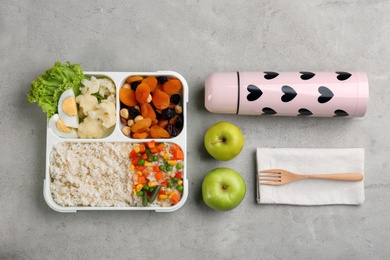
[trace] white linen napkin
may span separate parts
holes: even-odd
[[[338,204],[359,205],[363,203],[365,198],[364,193],[364,181],[341,181],[310,179],[301,180],[280,186],[260,185],[258,173],[262,170],[272,169],[276,168],[283,169],[300,174],[352,173],[360,173],[364,174],[364,148],[337,148],[333,149],[325,148],[318,149],[314,148],[258,148],[256,152],[257,168],[257,202],[260,204],[280,204],[303,205],[325,205]]]

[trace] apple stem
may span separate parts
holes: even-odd
[[[211,144],[222,143],[226,141],[226,139],[222,137],[223,138],[218,138],[216,141],[212,142],[211,143]]]
[[[228,187],[229,186],[224,184],[222,187],[223,190],[226,190]]]

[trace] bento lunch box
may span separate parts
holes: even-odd
[[[115,116],[115,125],[112,132],[105,137],[97,139],[83,138],[64,138],[60,137],[53,132],[48,123],[47,125],[46,148],[46,156],[45,175],[43,191],[45,200],[49,207],[57,212],[66,213],[81,211],[94,211],[99,210],[103,211],[110,210],[141,211],[170,212],[176,211],[183,206],[188,196],[188,186],[187,171],[186,167],[187,163],[187,109],[186,105],[188,102],[188,86],[186,81],[179,73],[172,71],[142,72],[111,72],[90,71],[84,72],[87,77],[106,78],[111,79],[114,84],[116,89],[115,104],[116,115]],[[180,200],[176,204],[169,206],[148,205],[146,206],[139,205],[131,206],[84,206],[80,205],[76,206],[63,206],[56,203],[51,190],[52,179],[50,171],[51,159],[50,154],[55,146],[62,143],[69,144],[78,143],[82,144],[117,143],[133,145],[145,144],[153,139],[157,143],[167,143],[179,146],[183,152],[184,156],[181,164],[182,184],[183,188]],[[119,96],[119,91],[126,81],[130,76],[141,76],[145,77],[152,76],[156,77],[164,76],[177,79],[181,81],[182,87],[180,91],[181,99],[180,103],[182,110],[183,125],[180,132],[175,136],[171,136],[168,138],[153,138],[149,137],[142,139],[136,139],[126,135],[122,131],[124,124],[120,117],[121,103]]]

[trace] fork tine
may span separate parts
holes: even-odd
[[[271,185],[275,186],[283,184],[279,181],[271,181],[269,182],[260,182],[260,185]]]
[[[261,170],[260,173],[268,173],[281,174],[281,171],[278,169],[269,169],[267,170]]]

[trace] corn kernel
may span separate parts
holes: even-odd
[[[168,159],[169,155],[169,153],[165,152],[167,153],[164,153],[163,157],[164,159]]]
[[[173,192],[172,191],[169,195],[169,199],[171,199],[173,197],[175,193]]]
[[[155,181],[150,181],[148,184],[149,187],[154,187],[158,185],[159,184]]]
[[[152,164],[152,163],[147,161],[145,161],[144,166],[148,167],[153,165]]]
[[[135,167],[132,163],[130,166],[130,170],[134,170],[135,168]]]
[[[177,184],[180,185],[184,184],[183,183],[183,181],[182,180],[178,180]]]
[[[136,189],[133,189],[133,194],[136,195]]]
[[[137,171],[136,174],[140,176],[142,176],[142,172],[141,171]]]
[[[164,194],[160,194],[159,197],[159,198],[163,200],[163,199],[167,199],[168,197],[168,196]]]
[[[134,146],[134,148],[133,148],[135,152],[139,153],[140,149],[140,147],[138,146]]]
[[[142,190],[143,186],[142,184],[138,184],[136,187],[136,190],[137,192]]]
[[[168,160],[168,164],[172,166],[175,166],[177,162],[175,161],[177,160]]]

